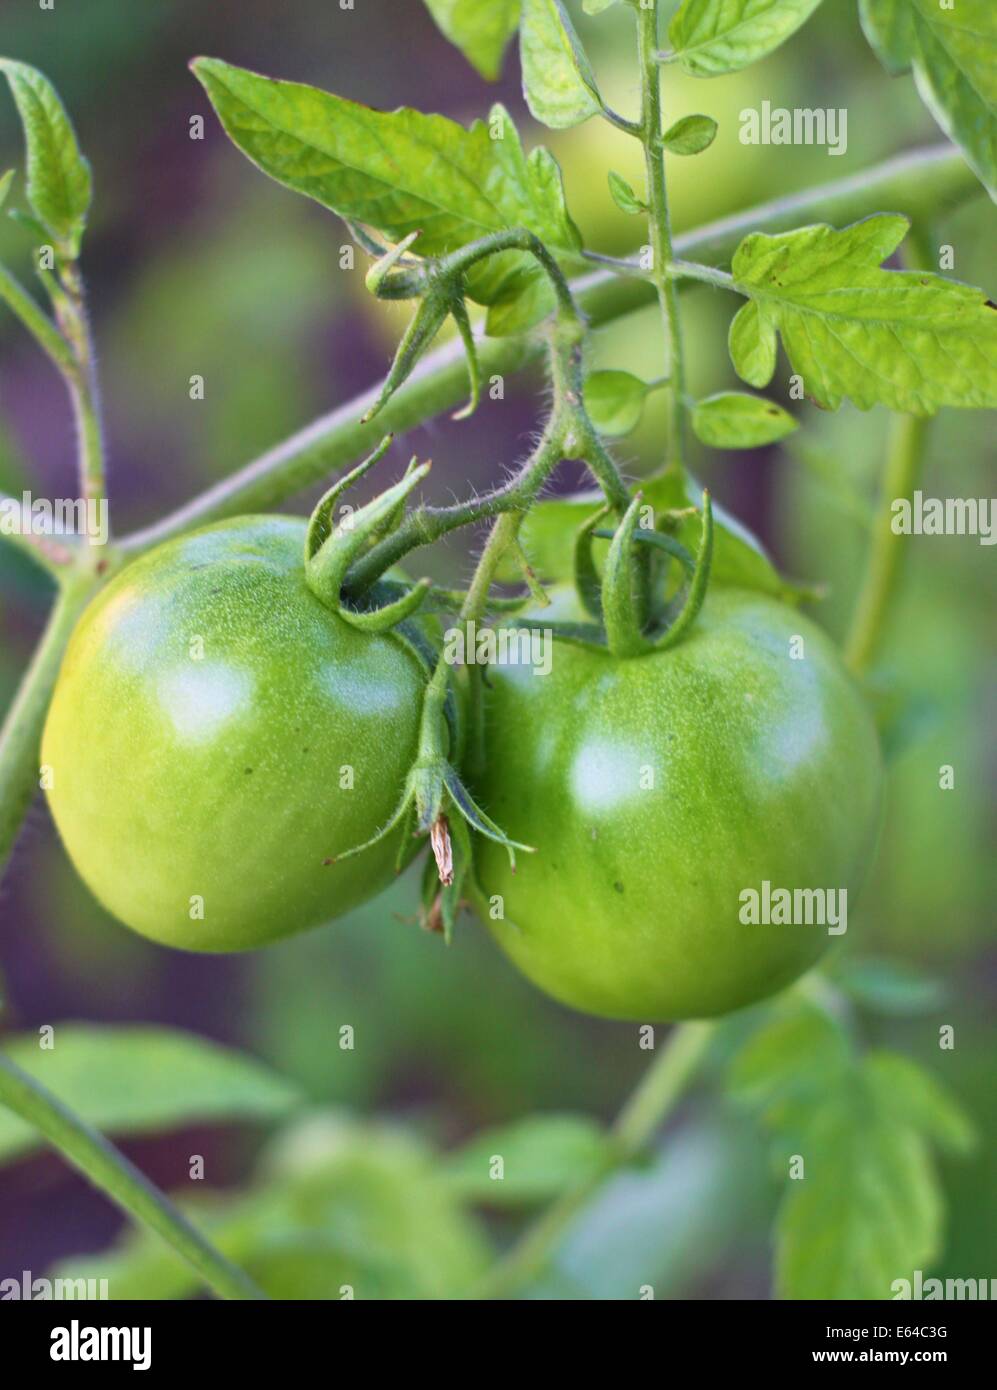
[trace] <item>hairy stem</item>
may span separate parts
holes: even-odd
[[[92,591],[92,583],[69,580],[57,597],[46,628],[0,730],[0,873],[6,864],[19,829],[38,784],[38,753],[42,729],[65,647],[78,617]]]
[[[658,25],[658,0],[650,0],[637,11],[638,44],[642,94],[641,139],[644,148],[649,231],[652,259],[651,278],[656,290],[661,312],[665,343],[665,375],[668,379],[667,394],[670,461],[680,473],[683,469],[685,456],[685,396],[683,351],[676,287],[669,270],[673,257],[669,207],[662,144],[661,76],[657,55]]]
[[[6,303],[58,368],[68,378],[75,369],[75,360],[71,349],[56,326],[10,272],[0,265],[0,299]]]
[[[372,424],[359,423],[378,397],[379,386],[328,413],[166,517],[120,542],[124,549],[135,553],[198,525],[237,515],[268,510],[373,449],[384,433],[400,434],[462,403],[469,389],[463,344],[454,342],[426,356]],[[848,178],[769,202],[674,238],[674,253],[719,264],[729,260],[742,238],[753,230],[786,231],[818,216],[840,225],[884,206],[917,217],[923,211],[939,214],[979,193],[979,184],[958,153],[947,145],[915,150]],[[603,270],[573,282],[574,295],[593,328],[614,321],[654,302],[656,290],[648,279]],[[478,346],[482,375],[510,375],[540,360],[546,347],[541,336],[484,339]]]
[[[82,497],[89,501],[104,501],[106,493],[104,448],[94,350],[82,279],[76,263],[70,263],[62,270],[62,284],[66,297],[61,316],[63,331],[73,349],[74,368],[67,377],[77,430],[78,476]]]
[[[676,1027],[666,1044],[620,1112],[611,1132],[613,1150],[601,1168],[567,1191],[550,1206],[501,1260],[493,1267],[474,1293],[480,1299],[506,1298],[543,1273],[575,1216],[608,1176],[637,1157],[688,1086],[699,1065],[715,1032],[715,1025],[707,1022],[689,1022]]]
[[[204,1280],[222,1298],[245,1300],[266,1298],[245,1273],[230,1263],[144,1175],[101,1134],[79,1118],[37,1081],[0,1052],[0,1102],[39,1132],[69,1161],[139,1224],[145,1225],[162,1237]]]

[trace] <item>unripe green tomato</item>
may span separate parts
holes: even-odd
[[[134,562],[107,586],[85,612],[67,650],[42,739],[42,763],[51,769],[50,805],[60,834],[81,876],[108,910],[138,932],[167,945],[203,952],[254,948],[335,917],[382,890],[393,876],[398,834],[338,864],[334,856],[370,839],[392,815],[415,755],[424,674],[417,659],[397,636],[362,634],[324,606],[306,586],[303,564],[305,523],[292,517],[262,516],[229,520],[166,543]]]
[[[762,595],[733,589],[712,590],[688,636],[669,650],[625,660],[555,641],[551,673],[535,674],[529,665],[492,666],[485,695],[487,766],[475,788],[485,810],[513,839],[537,847],[533,855],[519,855],[514,874],[501,846],[479,838],[475,849],[480,911],[502,948],[533,982],[567,1005],[610,1018],[657,1021],[720,1015],[778,991],[815,963],[834,938],[823,925],[742,922],[746,890],[780,889],[846,889],[850,905],[870,860],[878,828],[882,773],[878,736],[858,690],[826,635],[796,611]]]

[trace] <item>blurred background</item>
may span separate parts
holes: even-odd
[[[484,83],[437,31],[421,3],[360,0],[351,13],[325,1],[92,0],[44,11],[27,0],[0,0],[0,52],[41,67],[62,94],[93,167],[96,199],[83,256],[102,374],[109,447],[112,525],[119,534],[147,523],[382,376],[404,322],[405,307],[378,305],[363,290],[363,258],[352,273],[338,268],[346,232],[331,214],[267,181],[226,141],[186,63],[201,52],[387,108],[406,103],[468,122],[502,99],[531,143],[549,143],[564,167],[569,206],[590,247],[615,254],[634,250],[634,224],[611,203],[602,172],[610,163],[639,187],[638,147],[597,121],[557,136],[532,127],[521,97],[514,46],[497,87]],[[553,1005],[517,976],[478,927],[465,920],[450,950],[418,929],[411,880],[344,922],[240,960],[175,955],[137,938],[105,915],[77,879],[38,800],[0,892],[0,987],[5,1032],[67,1021],[165,1024],[240,1047],[263,1059],[346,1125],[386,1116],[443,1147],[526,1113],[575,1110],[609,1118],[647,1065],[634,1027],[589,1020]],[[883,668],[892,704],[889,810],[876,872],[843,949],[925,967],[943,990],[914,1018],[864,1017],[865,1034],[937,1066],[938,1025],[954,1022],[958,1041],[945,1073],[982,1131],[978,1154],[944,1169],[950,1211],[940,1275],[991,1274],[997,1239],[993,1088],[997,962],[993,944],[994,554],[970,537],[915,538]],[[783,49],[746,72],[699,84],[669,69],[668,120],[705,108],[721,125],[707,154],[670,163],[671,197],[678,231],[786,192],[846,175],[899,151],[941,139],[908,78],[889,80],[863,40],[852,4],[833,0]],[[567,1245],[548,1291],[579,1297],[612,1297],[652,1264],[657,1296],[768,1298],[770,1289],[768,1231],[780,1190],[767,1174],[760,1139],[704,1087],[677,1115],[658,1163],[611,1186]],[[695,470],[724,504],[758,532],[789,574],[830,585],[816,619],[841,635],[859,576],[888,422],[885,411],[822,413],[787,401],[805,426],[786,448],[695,458]],[[7,1164],[0,1180],[0,1278],[105,1248],[123,1225],[118,1213],[50,1155]],[[5,312],[0,315],[0,488],[51,497],[74,496],[72,426],[60,382]],[[395,444],[396,468],[414,451],[433,458],[432,491],[440,498],[488,485],[521,456],[542,410],[543,382],[522,378],[468,424],[432,423]],[[191,1152],[205,1154],[212,1189],[244,1189],[269,1138],[261,1126],[217,1127],[130,1142],[125,1148],[162,1187],[179,1187]],[[931,428],[926,495],[984,497],[993,492],[993,423],[978,413],[945,411]],[[10,547],[0,547],[0,708],[6,705],[39,631],[50,599],[45,583]],[[741,146],[737,113],[764,96],[775,106],[848,107],[848,154],[834,159],[818,148]],[[698,396],[737,385],[724,345],[733,303],[704,287],[682,298],[691,392]],[[636,101],[628,19],[613,11],[578,22],[611,105],[630,112]],[[993,291],[992,208],[979,196],[935,231],[956,249],[955,275]],[[657,318],[649,311],[599,333],[592,361],[651,375],[660,355]],[[616,451],[632,476],[660,462],[660,398],[652,397],[643,424]],[[0,169],[23,164],[19,125],[5,91],[0,102]],[[30,282],[29,244],[4,218],[0,258]],[[411,1169],[412,1158],[392,1133],[362,1130],[361,1148]],[[433,560],[439,577],[469,574],[465,541],[452,541]],[[938,792],[940,764],[956,766],[956,791]],[[190,374],[205,377],[205,400],[188,400]],[[205,140],[188,138],[192,115],[205,116]],[[354,1051],[338,1047],[343,1024],[356,1030]]]

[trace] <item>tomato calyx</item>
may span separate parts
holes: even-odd
[[[333,511],[340,498],[384,456],[393,441],[390,435],[384,438],[374,452],[327,490],[311,514],[306,534],[304,564],[307,584],[319,600],[353,626],[368,632],[384,632],[398,625],[418,611],[428,596],[431,585],[429,579],[423,579],[383,606],[358,608],[343,601],[343,584],[348,568],[361,552],[389,533],[399,522],[408,496],[429,472],[431,465],[412,459],[402,479],[363,507],[349,511],[337,525],[332,522]]]

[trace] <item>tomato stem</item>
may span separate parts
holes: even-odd
[[[895,533],[892,524],[897,499],[912,500],[923,465],[930,422],[927,418],[896,414],[891,419],[889,448],[863,581],[860,588],[845,645],[845,663],[859,676],[866,671],[878,652],[884,633],[890,608],[895,597],[907,548],[903,536]],[[915,270],[931,269],[931,240],[926,228],[920,227],[909,236],[901,254],[906,267]]]
[[[463,345],[454,341],[427,355],[373,424],[360,425],[360,418],[377,398],[379,386],[330,411],[167,516],[119,542],[125,551],[137,553],[194,527],[241,514],[269,510],[372,449],[384,432],[401,433],[462,402],[470,387]],[[936,214],[960,204],[979,191],[977,180],[956,149],[941,145],[912,150],[858,174],[765,203],[674,237],[672,250],[682,256],[704,258],[715,264],[728,260],[744,236],[755,230],[786,231],[813,217],[844,224],[863,216],[878,203],[916,217],[929,210]],[[620,276],[615,269],[601,270],[572,282],[573,295],[593,328],[615,321],[647,306],[655,298],[656,287],[642,275]],[[537,333],[479,340],[478,353],[483,377],[510,375],[536,363],[546,350],[543,338]]]
[[[145,1176],[100,1133],[74,1114],[34,1078],[0,1052],[0,1102],[47,1138],[56,1150],[136,1221],[158,1233],[223,1299],[261,1300],[266,1298],[244,1272],[229,1262]]]
[[[693,1079],[715,1034],[716,1023],[695,1020],[678,1025],[617,1116],[610,1133],[612,1144],[603,1165],[555,1201],[535,1222],[505,1256],[496,1263],[471,1295],[482,1300],[507,1298],[543,1273],[575,1216],[608,1177],[639,1156]]]
[[[669,204],[662,144],[661,68],[658,58],[658,0],[650,0],[637,11],[638,47],[642,97],[640,137],[644,150],[646,177],[646,198],[652,263],[651,278],[657,293],[665,339],[665,376],[670,379],[666,390],[670,452],[670,461],[680,473],[684,470],[685,448],[684,360],[681,329],[675,283],[670,271],[673,255]]]

